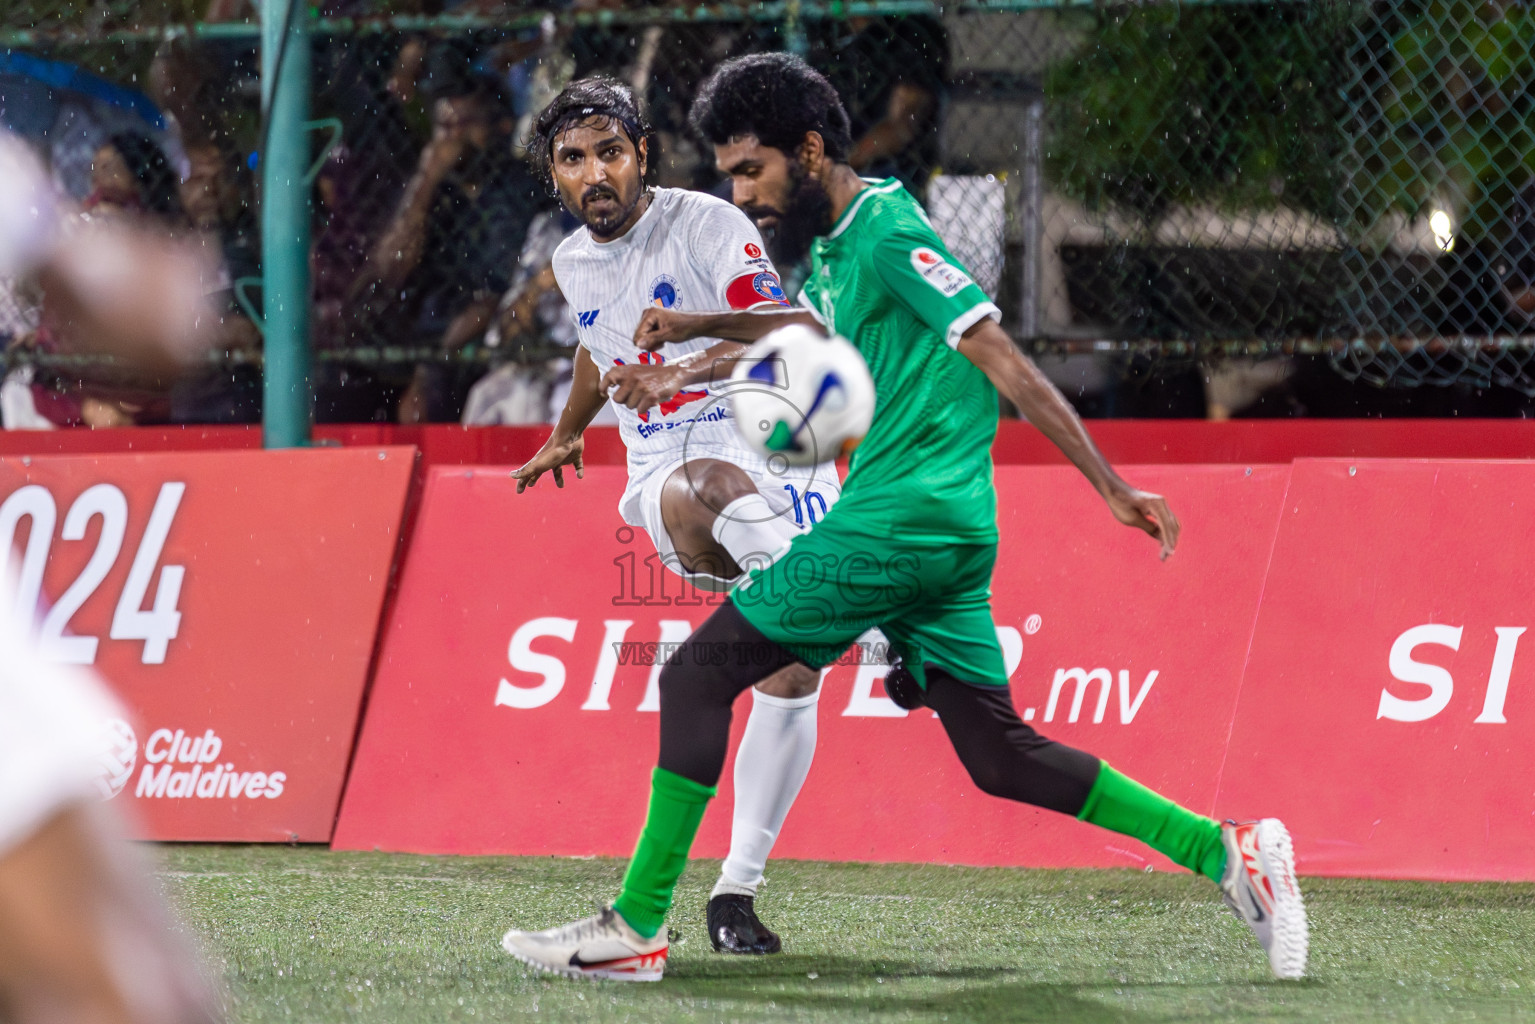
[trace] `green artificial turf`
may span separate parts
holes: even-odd
[[[682,933],[661,984],[578,982],[530,976],[498,948],[507,927],[548,927],[588,914],[616,894],[622,862],[541,858],[462,858],[328,852],[317,848],[177,846],[160,850],[164,888],[225,978],[232,1019],[243,1022],[634,1021],[1107,1021],[1238,1020],[1426,1021],[1535,1020],[1535,886],[1305,880],[1312,925],[1311,979],[1298,983],[1275,982],[1247,929],[1223,909],[1210,882],[1187,875],[774,862],[758,905],[763,918],[785,936],[785,953],[767,958],[730,958],[711,952],[703,926],[704,906],[719,863],[696,862],[684,877],[670,926]]]

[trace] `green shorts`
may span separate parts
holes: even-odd
[[[770,566],[753,570],[732,592],[731,599],[754,628],[817,669],[837,660],[860,635],[877,626],[925,690],[924,664],[935,664],[963,682],[1006,686],[1005,667],[990,608],[990,583],[996,556],[996,543],[955,543],[895,540],[854,531],[834,508],[820,524],[794,539],[788,551]]]

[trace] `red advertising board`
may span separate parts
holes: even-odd
[[[94,667],[121,699],[130,719],[115,725],[117,763],[105,777],[150,838],[175,840],[326,841],[330,836],[351,748],[414,460],[411,447],[348,451],[239,452],[8,458],[0,460],[0,546],[18,583],[18,614],[35,617],[40,652],[50,660]]]
[[[657,565],[647,537],[623,526],[615,510],[625,477],[617,468],[593,467],[562,490],[543,484],[518,497],[507,469],[438,469],[430,473],[397,601],[385,630],[374,688],[334,842],[340,848],[475,853],[628,854],[641,823],[657,741],[653,668],[637,643],[682,640],[710,608]],[[1138,484],[1167,493],[1185,526],[1178,556],[1162,564],[1150,539],[1118,524],[1075,471],[1052,467],[998,467],[1003,543],[994,584],[997,620],[1019,710],[1046,733],[1094,752],[1185,803],[1209,812],[1288,471],[1287,467],[1145,467],[1127,472]],[[820,709],[820,746],[807,785],[781,837],[777,855],[809,858],[1033,865],[1164,865],[1138,845],[1061,817],[985,797],[968,781],[930,712],[903,714],[882,695],[882,665],[843,665],[828,671]],[[729,843],[729,765],[719,799],[707,815],[696,853],[720,857]],[[749,698],[743,695],[735,724],[741,730]]]
[[[1525,633],[1535,622],[1535,465],[1527,463],[1375,461],[1302,461],[1295,463],[1231,739],[1219,802],[1284,817],[1295,837],[1299,870],[1313,874],[1450,879],[1535,880],[1535,654]]]

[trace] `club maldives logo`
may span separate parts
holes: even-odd
[[[131,724],[121,719],[109,719],[102,723],[97,761],[99,772],[95,780],[97,788],[103,800],[109,800],[121,792],[130,779],[137,760],[137,737]]]
[[[136,797],[142,799],[177,798],[219,799],[257,798],[276,799],[283,794],[287,777],[284,771],[248,771],[239,769],[233,760],[220,761],[225,742],[210,728],[198,736],[179,729],[159,728],[149,735],[142,752],[143,768],[134,791]]]
[[[762,249],[754,243],[746,243],[744,250],[749,259],[759,259],[762,255]]]

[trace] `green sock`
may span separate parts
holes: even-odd
[[[633,929],[646,938],[653,937],[663,925],[672,901],[675,886],[686,864],[689,852],[709,800],[715,796],[716,790],[658,767],[653,772],[651,797],[645,825],[625,876],[621,893],[613,907]]]
[[[1138,839],[1182,866],[1219,882],[1224,871],[1225,853],[1218,822],[1187,810],[1118,772],[1104,762],[1078,818],[1083,821]]]

